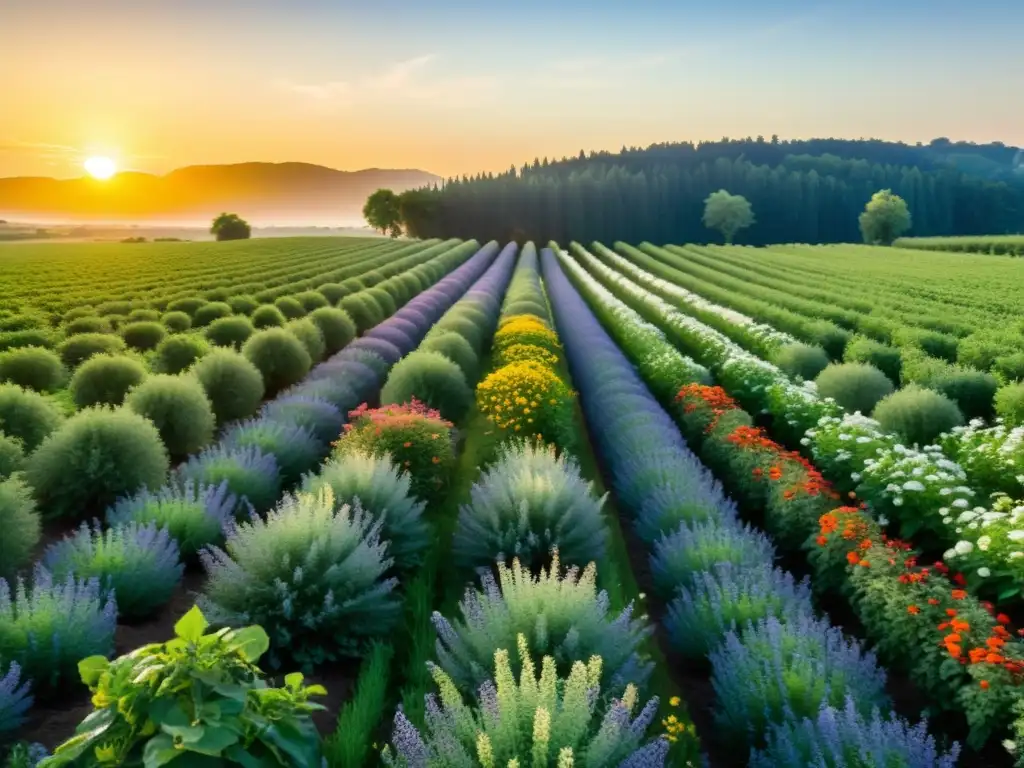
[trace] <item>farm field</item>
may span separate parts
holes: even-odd
[[[0,247],[0,756],[10,768],[107,765],[462,766],[808,766],[827,754],[847,757],[821,765],[1024,766],[1024,538],[1024,326],[1021,321],[1022,261],[1000,256],[847,245],[746,247],[285,238],[226,243],[46,244]]]
[[[895,243],[897,247],[939,251],[973,252],[997,255],[1008,255],[1019,256],[1024,255],[1024,235],[995,235],[991,236],[912,237],[899,238]]]

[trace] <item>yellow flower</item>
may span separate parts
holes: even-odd
[[[673,707],[677,707],[681,704],[681,700],[679,696],[674,696],[669,699],[669,704]]]

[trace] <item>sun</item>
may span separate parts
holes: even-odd
[[[83,166],[90,176],[98,180],[106,180],[114,176],[117,170],[115,162],[111,158],[102,156],[93,156],[86,159]]]

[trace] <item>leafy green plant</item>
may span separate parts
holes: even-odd
[[[82,681],[89,687],[95,709],[76,729],[76,735],[57,748],[45,767],[74,766],[84,768],[127,766],[159,766],[171,763],[307,768],[321,764],[321,743],[310,714],[324,707],[309,700],[327,693],[322,686],[304,686],[301,673],[286,674],[283,688],[268,687],[256,663],[270,645],[267,635],[258,625],[207,633],[208,623],[196,606],[176,623],[174,640],[150,644],[111,662],[101,656],[86,657],[78,664]]]
[[[41,537],[41,523],[31,488],[23,480],[19,475],[0,481],[0,530],[4,531],[0,539],[0,578],[9,578],[30,561],[34,550]]]
[[[790,376],[808,381],[814,380],[830,363],[827,353],[821,347],[800,343],[793,343],[780,348],[774,355],[774,363]]]
[[[198,360],[210,351],[210,346],[203,337],[192,334],[180,334],[168,336],[157,346],[152,359],[152,366],[155,373],[178,374],[187,370]]]
[[[204,332],[205,337],[215,346],[239,349],[256,330],[251,322],[246,316],[231,316],[218,318],[205,327]]]
[[[129,324],[121,329],[122,337],[130,348],[140,351],[146,351],[156,348],[166,336],[167,332],[164,326],[158,322],[152,321],[144,321]]]
[[[0,431],[7,436],[20,440],[26,454],[32,453],[44,439],[60,426],[64,417],[58,406],[51,400],[38,393],[27,390],[12,384],[0,384]]]
[[[306,312],[301,303],[289,296],[281,296],[274,301],[274,305],[287,320],[294,320],[305,316]]]
[[[189,330],[193,324],[190,315],[181,311],[171,311],[164,313],[161,317],[161,323],[173,333],[180,333]]]
[[[319,329],[324,340],[326,354],[330,355],[339,351],[355,338],[356,328],[354,321],[341,309],[333,307],[320,307],[313,310],[308,317]]]
[[[460,368],[467,383],[475,383],[479,377],[479,361],[475,352],[469,342],[458,333],[446,331],[429,336],[420,344],[419,351],[439,353],[455,363]]]
[[[975,370],[954,368],[928,383],[928,387],[936,390],[955,402],[966,419],[991,417],[994,409],[994,398],[999,385],[995,377],[988,373]]]
[[[157,488],[164,482],[169,466],[168,455],[155,426],[145,418],[126,409],[90,408],[77,413],[47,438],[29,459],[26,466],[27,480],[36,490],[41,506],[48,515],[82,519],[94,511],[102,510],[120,496],[146,487]]]
[[[881,400],[876,406],[874,416],[884,431],[896,433],[909,443],[921,446],[929,445],[940,435],[964,423],[963,415],[957,405],[949,398],[937,392],[914,385],[911,385]]]
[[[328,307],[330,303],[323,294],[316,290],[306,290],[294,295],[292,298],[300,303],[306,312],[311,312],[317,309]]]
[[[147,371],[142,361],[132,356],[99,354],[85,361],[74,373],[69,384],[69,389],[75,404],[79,409],[99,405],[119,405],[123,403],[128,391],[146,379]]]
[[[204,306],[207,302],[206,298],[198,297],[188,297],[174,300],[167,307],[167,311],[177,311],[185,313],[191,318],[200,307]]]
[[[995,401],[996,413],[1008,424],[1012,426],[1024,425],[1024,383],[1017,382],[1009,384],[999,389],[996,394]]]
[[[321,361],[325,355],[326,347],[323,335],[317,323],[308,317],[290,321],[286,326],[286,330],[298,339],[306,349],[313,363]]]
[[[233,314],[250,316],[258,307],[260,303],[253,297],[245,294],[228,297],[227,302]]]
[[[214,433],[215,419],[211,404],[200,382],[195,377],[176,375],[157,375],[149,378],[133,389],[128,395],[125,402],[126,407],[148,419],[156,426],[169,453],[173,456],[184,456],[199,450],[211,442]]]
[[[0,432],[0,481],[5,480],[15,473],[23,468],[25,458],[23,444],[20,439],[12,437]]]
[[[263,379],[259,369],[240,353],[229,349],[214,349],[197,362],[192,370],[193,375],[200,381],[211,403],[217,421],[220,425],[255,414],[263,398],[265,389]]]
[[[473,402],[473,394],[460,367],[442,353],[418,350],[406,356],[393,367],[381,392],[381,403],[399,405],[417,400],[438,411],[444,419],[457,423],[465,416]]]
[[[299,480],[302,474],[315,468],[327,447],[319,442],[308,428],[292,423],[276,421],[265,416],[232,424],[223,434],[221,445],[227,448],[243,448],[251,446],[275,457],[279,469],[282,485],[289,487]]]
[[[134,309],[129,313],[128,318],[128,322],[159,321],[160,317],[160,311],[153,309]]]
[[[261,329],[284,326],[287,320],[285,316],[276,306],[268,304],[258,306],[252,313],[251,318],[254,328]]]
[[[273,328],[255,333],[243,346],[242,353],[261,373],[267,395],[273,395],[285,388],[300,381],[309,371],[312,364],[312,360],[306,348],[296,336],[283,329]]]
[[[40,347],[28,346],[0,353],[0,382],[10,382],[38,392],[54,392],[62,386],[67,375],[61,360],[53,351]]]
[[[893,385],[883,372],[873,366],[862,363],[847,363],[843,364],[833,364],[824,369],[815,380],[819,394],[823,397],[832,398],[842,407],[851,413],[858,411],[866,415],[870,414],[879,400],[893,392]]]
[[[400,617],[400,603],[393,591],[398,581],[384,577],[393,563],[386,555],[387,543],[380,540],[381,524],[356,506],[338,508],[329,486],[312,493],[289,495],[266,517],[240,523],[228,536],[224,549],[214,547],[201,555],[209,577],[199,604],[214,620],[228,624],[252,620],[267,630],[271,640],[270,664],[277,669],[285,657],[308,669],[340,657],[361,655],[373,640],[387,635]]]
[[[328,766],[362,766],[368,764],[374,731],[382,719],[387,705],[389,670],[395,652],[389,644],[374,643],[362,665],[354,695],[342,708],[338,716],[336,729],[324,744],[324,753]]]
[[[848,363],[864,363],[875,367],[882,371],[896,387],[901,381],[902,360],[899,349],[880,342],[863,335],[857,335],[850,340],[844,351],[844,361]]]
[[[271,508],[276,502],[280,494],[281,484],[280,474],[275,457],[253,446],[232,449],[219,444],[206,449],[179,466],[175,471],[172,484],[185,488],[189,482],[199,485],[218,486],[226,482],[229,489],[239,500],[238,512],[244,512],[246,507],[261,513]]]
[[[364,292],[360,292],[343,298],[338,302],[338,307],[346,312],[356,324],[358,333],[362,333],[381,322],[385,316],[383,311],[373,299]]]
[[[87,333],[68,337],[58,347],[58,352],[63,363],[70,368],[75,368],[93,356],[99,354],[113,355],[124,352],[127,348],[124,341],[120,336],[104,333]]]
[[[383,762],[391,768],[442,768],[519,765],[568,767],[576,764],[577,755],[589,768],[638,767],[662,768],[668,753],[669,741],[663,736],[643,745],[644,735],[657,714],[658,698],[652,699],[633,717],[640,698],[636,686],[627,685],[622,695],[604,707],[600,691],[603,659],[596,657],[574,663],[567,677],[559,680],[554,658],[544,657],[539,678],[524,635],[518,635],[517,644],[522,672],[518,685],[511,667],[508,648],[494,651],[494,679],[485,683],[479,694],[482,702],[479,709],[466,705],[456,684],[440,667],[430,666],[439,694],[430,694],[425,736],[400,711],[395,715],[393,741],[382,753]]]
[[[87,333],[110,333],[112,330],[109,319],[105,317],[91,316],[83,316],[72,319],[64,325],[65,334],[69,336]]]
[[[230,317],[233,313],[230,305],[224,302],[216,301],[211,301],[196,310],[193,315],[193,327],[200,328],[205,328],[218,320]]]

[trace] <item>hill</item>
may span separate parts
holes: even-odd
[[[126,171],[105,182],[84,178],[65,180],[37,177],[0,178],[0,217],[36,220],[70,220],[206,222],[222,210],[234,211],[256,224],[349,224],[361,221],[361,210],[367,196],[381,186],[401,190],[429,185],[441,179],[423,170],[371,169],[349,172],[306,163],[247,163],[228,165],[188,166],[161,176]]]

